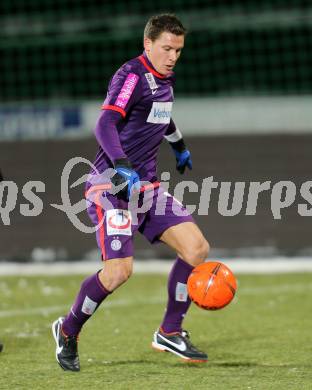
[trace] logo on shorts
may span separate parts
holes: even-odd
[[[111,243],[111,249],[115,251],[116,251],[120,250],[122,245],[120,240],[114,239]]]
[[[113,209],[111,210],[107,210],[106,213],[106,225],[107,235],[126,235],[130,236],[132,235],[131,226],[131,222],[132,220],[130,211],[121,209]]]

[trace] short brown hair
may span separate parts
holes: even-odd
[[[148,21],[145,27],[144,32],[144,37],[148,38],[154,41],[159,37],[162,32],[169,32],[176,35],[185,35],[187,30],[186,29],[176,15],[172,14],[162,14],[156,15],[151,17]]]

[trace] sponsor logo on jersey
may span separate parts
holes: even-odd
[[[131,222],[132,220],[130,211],[121,209],[113,209],[111,210],[107,210],[106,213],[106,227],[107,235],[125,235],[130,236],[132,235],[131,228]]]
[[[157,85],[154,77],[152,73],[145,73],[145,76],[146,78],[153,95],[157,92],[158,85]]]
[[[153,104],[147,120],[148,123],[158,123],[169,124],[171,116],[172,108],[172,102],[153,102]]]
[[[133,73],[129,73],[118,96],[116,100],[115,105],[123,109],[125,108],[130,98],[139,79],[139,76]]]

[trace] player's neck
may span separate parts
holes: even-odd
[[[151,60],[145,50],[143,52],[143,56],[145,60],[145,61],[150,68],[152,68],[155,73],[154,74],[158,75],[158,77],[162,78],[166,78],[174,74],[171,72],[167,74],[163,74],[159,73],[155,66],[153,64]]]
[[[148,55],[144,49],[143,54],[143,55],[149,66],[151,67],[158,73],[156,69]]]

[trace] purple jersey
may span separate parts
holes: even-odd
[[[159,241],[159,236],[170,227],[185,222],[193,222],[192,216],[186,210],[183,205],[160,187],[150,192],[145,192],[144,201],[148,204],[151,200],[150,209],[143,212],[138,211],[138,218],[134,219],[135,211],[132,204],[120,199],[104,189],[109,180],[109,175],[116,172],[112,169],[114,160],[122,158],[128,158],[139,175],[141,181],[153,182],[157,180],[156,171],[157,152],[164,136],[171,143],[177,142],[182,136],[172,120],[171,115],[173,100],[173,93],[174,75],[164,76],[160,74],[154,69],[144,54],[125,63],[115,74],[110,82],[107,95],[102,107],[103,111],[97,123],[95,130],[95,135],[100,146],[94,164],[100,175],[92,170],[86,185],[86,196],[88,208],[88,213],[93,223],[98,226],[96,231],[98,244],[103,260],[133,256],[133,234],[139,231],[152,243]],[[101,175],[106,170],[111,171],[106,175]],[[141,194],[138,201],[143,202]]]
[[[120,119],[116,124],[119,138],[118,143],[123,153],[117,157],[127,157],[143,181],[156,181],[156,170],[157,152],[170,123],[173,100],[174,73],[164,76],[155,71],[144,52],[144,54],[125,63],[114,75],[109,84],[107,96],[102,106],[102,110],[109,110],[119,113]],[[110,141],[109,136],[105,133],[105,122],[100,129],[100,136],[102,147],[100,145],[94,164],[100,173],[113,166],[109,155]],[[103,151],[105,146],[107,152]]]

